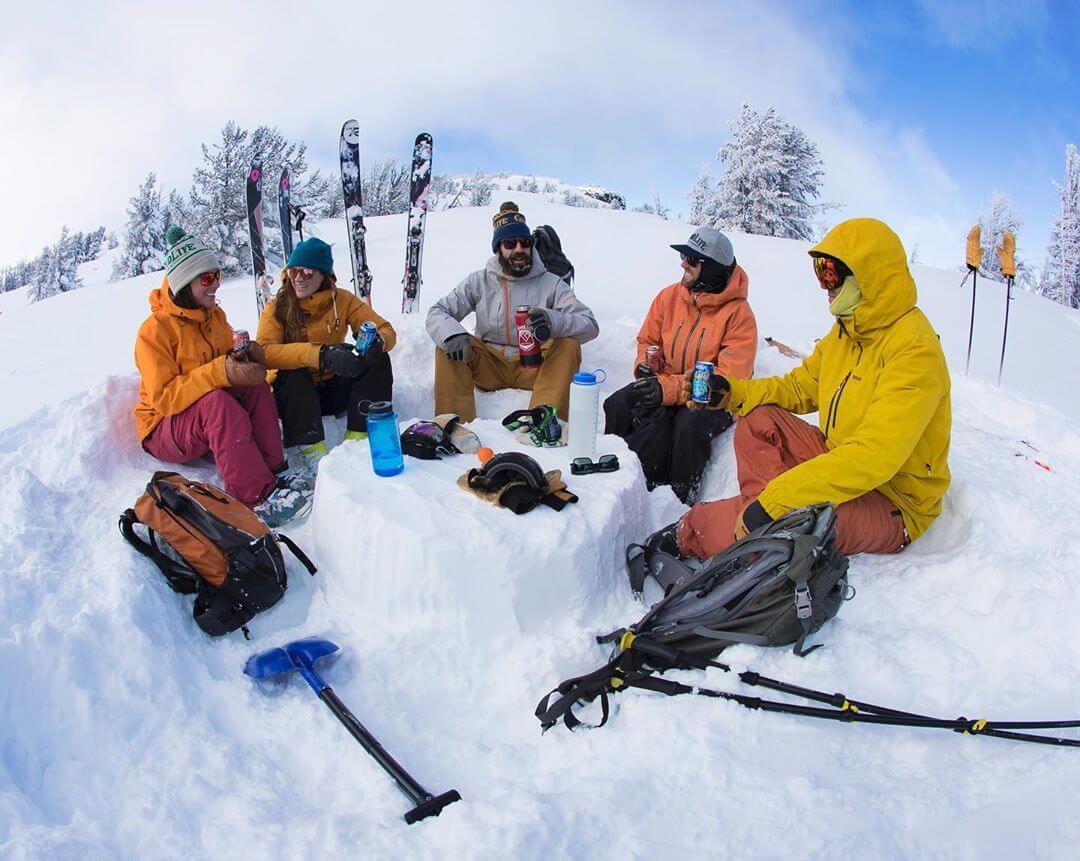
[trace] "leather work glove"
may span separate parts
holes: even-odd
[[[644,409],[655,409],[662,405],[663,391],[660,381],[654,376],[641,379],[631,385],[631,394],[635,404]]]
[[[266,383],[266,367],[253,361],[240,361],[227,354],[225,360],[225,371],[229,385],[236,387],[248,387]]]
[[[774,521],[756,499],[742,509],[736,519],[734,530],[735,540],[740,540],[748,535],[751,531]]]
[[[336,376],[347,377],[358,377],[367,367],[363,360],[350,345],[342,344],[323,345],[320,349],[319,362],[320,373],[328,371]]]
[[[265,355],[264,348],[256,340],[250,340],[247,352],[247,359],[261,365],[265,366]]]
[[[467,364],[470,361],[472,353],[471,338],[467,333],[459,333],[446,339],[442,348],[451,360],[463,362]]]
[[[537,342],[542,344],[550,339],[552,327],[550,314],[547,309],[540,307],[532,307],[528,316],[528,325],[532,332]]]
[[[683,378],[680,390],[680,401],[684,401],[687,407],[694,410],[699,409],[719,410],[727,409],[730,398],[730,384],[724,376],[713,373],[710,378],[709,385],[710,398],[707,404],[692,400],[692,383],[693,371],[687,371]]]

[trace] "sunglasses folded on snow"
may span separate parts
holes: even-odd
[[[619,462],[617,456],[613,454],[606,454],[601,456],[595,461],[587,457],[574,458],[571,462],[571,475],[585,475],[593,473],[600,473],[613,472],[619,470]]]

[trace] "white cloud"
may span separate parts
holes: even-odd
[[[864,117],[846,95],[859,75],[837,50],[822,52],[817,27],[772,4],[553,2],[522,8],[468,2],[391,4],[347,2],[235,4],[196,0],[166,9],[152,3],[100,3],[81,10],[43,2],[11,12],[0,35],[0,112],[15,119],[0,141],[0,163],[8,166],[7,195],[19,205],[0,209],[0,264],[34,253],[67,223],[75,229],[122,224],[127,199],[150,169],[168,186],[186,187],[202,141],[211,140],[229,118],[243,125],[272,124],[307,142],[315,161],[331,169],[341,122],[350,115],[360,119],[369,155],[404,152],[420,127],[441,136],[492,161],[491,166],[597,181],[646,194],[653,185],[678,187],[680,195],[727,135],[727,122],[742,101],[774,106],[820,143],[826,161],[829,197],[847,204],[844,215],[875,214],[898,223],[913,222],[929,205],[951,217],[956,188],[918,131],[886,117]],[[935,251],[920,239],[922,258],[932,259]]]

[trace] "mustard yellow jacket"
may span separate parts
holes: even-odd
[[[350,328],[354,339],[363,322],[369,321],[375,324],[384,344],[384,349],[387,353],[396,345],[396,333],[392,325],[353,293],[336,287],[321,290],[300,301],[300,306],[307,316],[304,339],[298,342],[286,343],[283,328],[275,315],[276,298],[266,305],[260,316],[256,339],[264,348],[267,368],[284,370],[308,368],[317,379],[330,378],[331,373],[319,374],[319,354],[321,345],[343,343]],[[283,289],[291,289],[286,274],[282,276]]]
[[[775,404],[799,415],[819,411],[819,424],[829,451],[793,468],[770,481],[758,498],[764,510],[775,518],[803,505],[826,502],[838,505],[876,488],[899,507],[910,538],[918,538],[941,512],[942,499],[951,481],[948,463],[951,429],[950,377],[938,337],[925,315],[916,307],[917,293],[900,239],[884,223],[873,219],[852,219],[837,226],[810,252],[831,255],[848,264],[863,294],[852,316],[839,319],[806,360],[785,376],[731,381],[731,409],[742,415],[760,405]]]

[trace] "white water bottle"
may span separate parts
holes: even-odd
[[[599,383],[606,380],[606,374],[602,369],[594,372],[578,372],[574,374],[569,393],[569,429],[568,454],[571,461],[575,458],[586,457],[595,460],[599,404]]]

